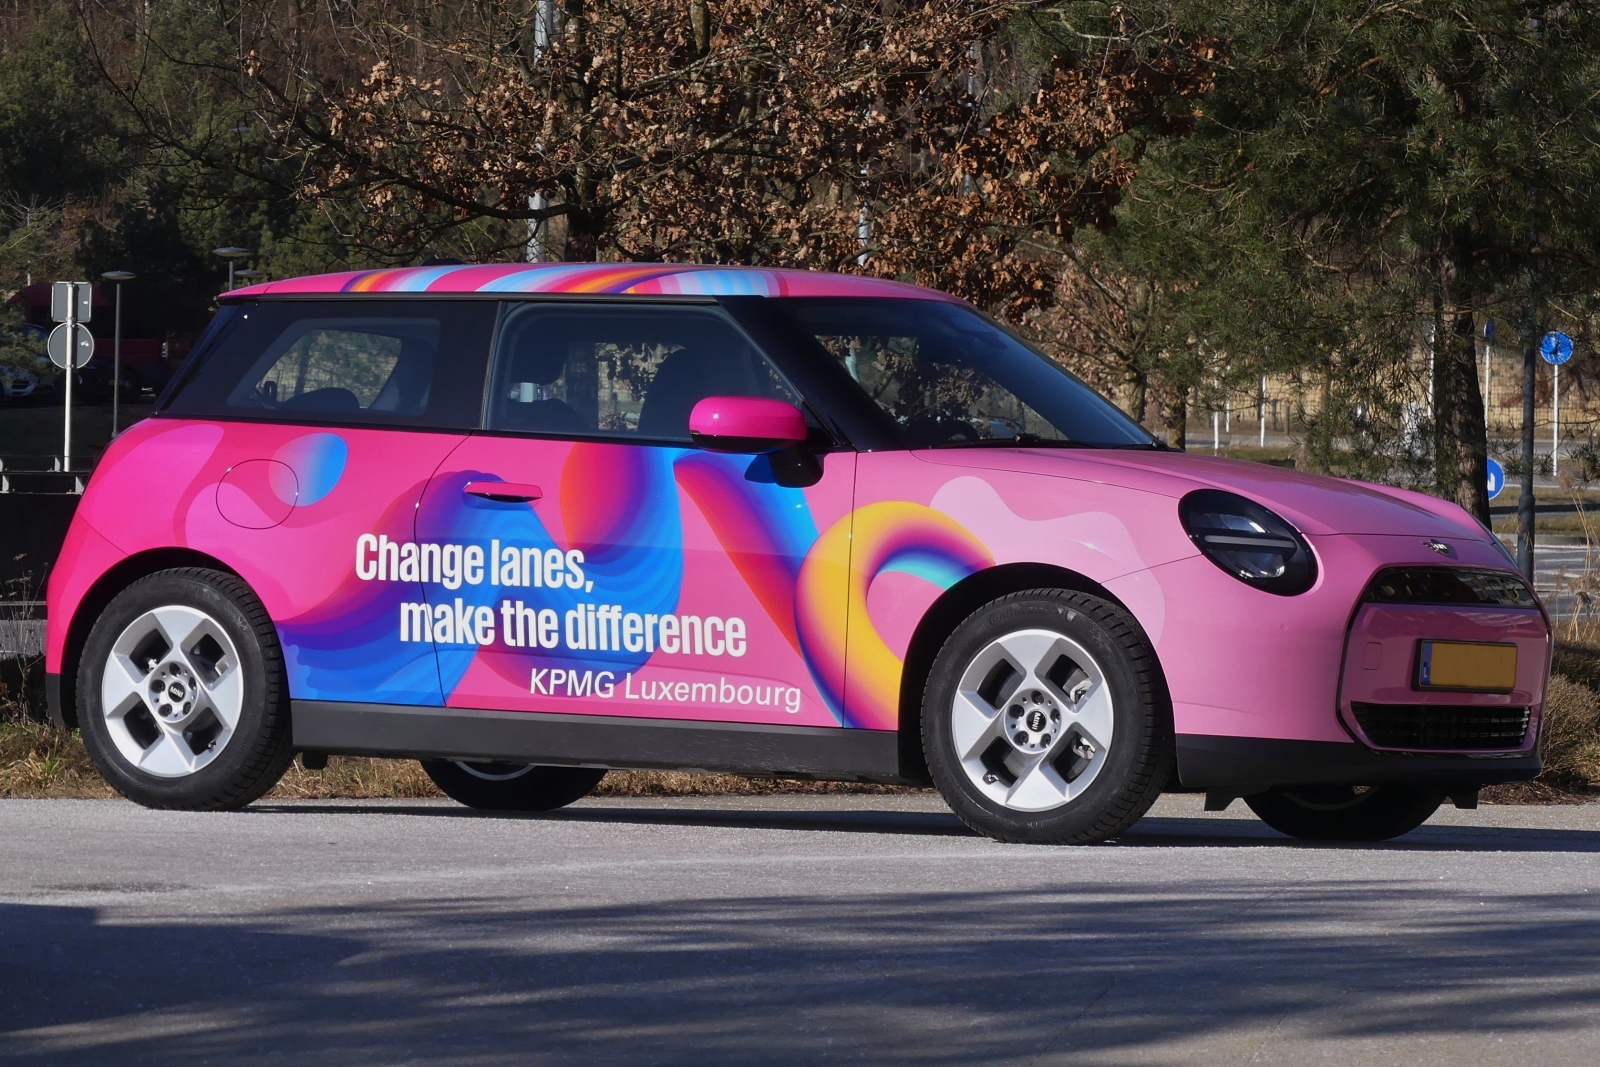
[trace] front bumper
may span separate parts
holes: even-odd
[[[1190,559],[1163,569],[1183,576],[1192,596],[1169,600],[1164,639],[1157,645],[1172,693],[1180,782],[1186,787],[1250,792],[1280,786],[1406,784],[1463,787],[1529,780],[1542,769],[1537,750],[1549,662],[1549,623],[1537,607],[1357,605],[1373,574],[1387,566],[1440,566],[1439,556],[1414,537],[1352,535],[1311,539],[1324,568],[1318,587],[1296,598],[1270,598],[1216,573],[1227,584],[1217,585]],[[1423,690],[1413,683],[1420,640],[1516,644],[1518,654],[1515,686],[1505,692]],[[1450,566],[1504,569],[1504,562],[1484,543],[1453,544]],[[1525,715],[1526,729],[1501,744],[1485,739],[1484,724]],[[1392,728],[1408,717],[1428,723],[1412,737]],[[1387,714],[1386,731],[1376,736],[1362,725]]]

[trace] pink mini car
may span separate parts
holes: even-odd
[[[89,484],[49,586],[48,678],[54,716],[81,733],[102,774],[125,795],[148,806],[207,810],[245,805],[269,790],[298,752],[314,767],[332,753],[417,757],[447,794],[477,808],[547,810],[582,798],[610,768],[680,768],[797,778],[932,783],[970,826],[1002,840],[1062,843],[1103,841],[1132,825],[1163,790],[1205,791],[1212,808],[1240,796],[1274,828],[1302,837],[1377,840],[1414,829],[1447,797],[1471,807],[1480,785],[1532,778],[1550,650],[1549,620],[1502,546],[1461,508],[1416,493],[1171,451],[1085,386],[959,300],[907,284],[798,272],[662,264],[422,267],[305,278],[234,291],[150,417],[115,440]]]

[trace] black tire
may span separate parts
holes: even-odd
[[[1261,820],[1282,834],[1302,839],[1332,841],[1385,841],[1416,829],[1429,819],[1443,802],[1444,794],[1432,789],[1397,786],[1359,787],[1345,786],[1311,786],[1292,789],[1280,789],[1244,797],[1246,803]]]
[[[958,817],[977,831],[1001,841],[1048,844],[1089,844],[1115,837],[1141,818],[1161,793],[1175,760],[1170,711],[1155,655],[1137,622],[1119,606],[1087,594],[1057,589],[1036,589],[1008,595],[987,604],[957,626],[936,657],[925,688],[922,713],[923,750],[935,784]],[[1030,634],[1050,633],[1070,644],[1044,645],[1044,659],[1030,666],[995,651],[1001,642]],[[964,679],[977,671],[985,680],[969,691],[984,694],[980,718],[966,717],[967,727],[958,726],[956,700]],[[1067,798],[1049,808],[1019,810],[1028,781],[1043,781]],[[1053,664],[1037,689],[1025,685],[1038,671],[1015,682],[993,680],[1007,668],[983,665],[996,654],[1015,669]],[[1109,723],[1103,744],[1078,727],[1089,722],[1089,697],[1103,689],[1112,704],[1094,720]],[[1012,714],[1020,714],[1019,725],[1040,721],[1028,730],[1030,750],[1013,744]],[[956,735],[979,739],[959,753]],[[981,721],[989,724],[977,732],[971,724]],[[1086,675],[1092,665],[1099,680]],[[1075,663],[1086,654],[1091,664]]]
[[[500,762],[466,762],[423,760],[420,765],[441,791],[461,804],[477,809],[507,811],[546,811],[566,806],[586,796],[594,790],[606,773],[605,769],[520,764]]]
[[[151,808],[199,811],[241,808],[260,797],[277,783],[293,759],[288,693],[281,649],[269,614],[245,582],[233,575],[199,567],[161,571],[138,580],[119,593],[93,623],[80,660],[77,679],[77,718],[88,754],[102,775],[124,797]],[[107,716],[102,686],[115,646],[156,609],[174,607],[200,613],[212,621],[218,633],[193,637],[189,651],[168,647],[159,668],[145,672],[143,681],[159,686],[157,670],[190,671],[214,682],[226,675],[237,693],[237,720],[230,732],[214,715],[207,723],[204,697],[191,685],[190,698],[197,720],[180,734],[197,768],[175,776],[150,773],[134,758],[140,739],[154,735],[147,754],[164,744],[175,746],[175,728],[163,733],[152,705],[128,697],[126,714]],[[140,647],[140,660],[152,663],[160,642]],[[207,659],[221,637],[233,645],[233,651]]]

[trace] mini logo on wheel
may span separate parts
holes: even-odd
[[[1043,711],[1035,708],[1028,716],[1027,721],[1027,725],[1031,732],[1039,732],[1043,730],[1047,724],[1047,719]]]
[[[1449,544],[1436,539],[1428,539],[1423,542],[1424,546],[1437,553],[1442,555],[1449,556],[1453,554],[1453,550]]]

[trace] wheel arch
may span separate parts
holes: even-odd
[[[215,557],[188,548],[167,547],[135,553],[113,565],[95,581],[77,603],[67,629],[60,674],[51,697],[51,713],[57,724],[67,729],[77,728],[76,686],[80,659],[90,630],[103,611],[120,592],[141,578],[166,570],[187,567],[201,567],[240,577],[235,569]]]
[[[1118,597],[1102,585],[1080,573],[1054,565],[1038,563],[1013,563],[994,566],[968,576],[946,590],[924,613],[909,642],[902,673],[899,701],[898,737],[900,777],[930,785],[932,780],[923,754],[921,721],[923,694],[934,659],[948,637],[960,623],[985,604],[1004,596],[1032,589],[1064,589],[1099,597],[1133,614]],[[1170,698],[1159,656],[1153,656],[1170,729]]]

